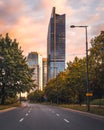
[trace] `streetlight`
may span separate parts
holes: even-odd
[[[81,28],[85,28],[85,32],[86,40],[86,81],[87,89],[87,93],[89,93],[89,79],[88,66],[88,42],[87,38],[88,40],[87,35],[87,27],[89,26],[78,26],[72,25],[69,27],[74,28],[76,27]],[[87,96],[87,110],[90,111],[90,107],[89,96]]]

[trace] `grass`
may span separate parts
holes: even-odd
[[[5,105],[0,105],[0,110],[2,110],[14,107],[18,107],[22,104],[18,103],[13,103],[15,104]]]
[[[90,113],[91,113],[104,116],[104,107],[91,107]]]
[[[104,99],[95,99],[91,101],[90,104],[95,105],[104,105]]]
[[[67,105],[69,104],[61,104],[63,105],[58,105],[65,108],[75,109],[74,110],[86,111],[86,106],[82,106],[73,104]]]
[[[60,105],[59,106],[66,108],[68,108],[81,111],[86,112],[87,112],[87,107],[82,105],[83,106],[77,105],[71,105],[73,104],[69,105],[64,104]],[[93,106],[90,105],[90,112],[88,113],[91,113],[104,116],[104,107],[95,106],[97,107]]]
[[[86,112],[87,112],[87,106],[85,105],[81,105],[81,106],[78,104],[57,104],[59,105],[55,104],[51,104],[47,102],[48,103],[41,103],[47,105],[51,105],[60,107],[69,108],[75,110]],[[99,115],[104,116],[104,106],[98,106],[100,105],[96,106],[90,105],[90,112],[88,113],[91,113]]]

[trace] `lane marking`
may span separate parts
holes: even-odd
[[[27,116],[30,114],[26,113],[26,117]]]
[[[57,114],[55,115],[59,116],[61,115]]]
[[[25,118],[22,118],[18,121],[22,122],[24,119]]]
[[[63,120],[68,123],[70,122],[66,119]]]

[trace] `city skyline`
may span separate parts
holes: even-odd
[[[65,13],[66,15],[66,61],[72,60],[76,55],[80,57],[84,55],[85,55],[85,40],[84,29],[78,29],[80,28],[72,29],[71,30],[70,25],[74,24],[75,25],[88,25],[88,40],[90,43],[91,38],[99,34],[101,30],[104,30],[104,17],[101,16],[103,16],[104,8],[103,6],[104,0],[80,0],[78,3],[77,0],[54,0],[50,1],[44,0],[37,1],[39,0],[30,0],[32,1],[26,0],[19,0],[15,2],[16,1],[10,0],[3,0],[5,1],[0,1],[0,34],[6,35],[5,34],[5,33],[9,33],[9,34],[13,39],[16,38],[18,42],[19,42],[21,47],[24,52],[24,55],[27,56],[29,52],[34,51],[40,52],[43,56],[44,57],[46,57],[47,41],[47,33],[49,20],[52,8],[53,7],[55,6],[57,10],[57,13]],[[89,46],[90,48],[90,44],[89,42]]]

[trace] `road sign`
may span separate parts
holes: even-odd
[[[92,94],[94,93],[88,92],[90,93],[86,93],[86,96],[90,96],[89,97],[94,95]]]

